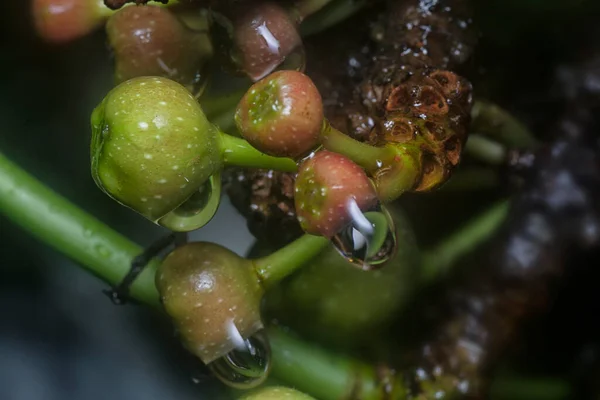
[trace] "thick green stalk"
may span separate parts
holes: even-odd
[[[323,251],[331,243],[327,238],[306,234],[291,243],[268,256],[253,260],[256,271],[264,286],[268,288],[276,284],[282,279],[289,275]]]
[[[223,161],[226,166],[240,166],[254,168],[272,169],[285,172],[293,172],[297,171],[297,165],[294,160],[287,158],[270,156],[263,153],[251,146],[248,142],[243,139],[222,133],[221,137],[223,153]]]
[[[10,161],[0,153],[0,212],[39,239],[78,262],[86,269],[113,285],[121,281],[126,274],[133,258],[140,253],[142,249],[46,187]],[[151,263],[131,287],[131,295],[142,302],[158,306],[158,294],[154,284],[154,274],[158,261]]]
[[[372,146],[368,144],[360,142],[332,127],[326,120],[323,125],[321,136],[321,143],[323,147],[331,151],[344,155],[352,160],[366,170],[372,173],[378,170],[382,165],[383,161],[393,157],[392,153],[388,148]]]
[[[475,102],[471,113],[472,117],[471,130],[475,132],[489,136],[510,147],[523,148],[532,149],[538,145],[538,141],[524,124],[509,113],[495,104],[480,100]]]
[[[391,388],[384,385],[386,381],[379,376],[373,367],[345,356],[333,354],[325,350],[297,339],[277,328],[271,327],[268,332],[273,356],[273,375],[292,386],[300,388],[305,392],[321,400],[358,399],[365,400],[402,399],[406,398],[406,393],[402,380],[390,375],[386,376],[391,379]]]
[[[507,154],[507,150],[505,146],[495,140],[487,138],[481,135],[471,134],[469,137],[465,147],[465,153],[479,160],[487,163],[491,165],[501,165],[506,162]]]
[[[500,376],[493,381],[490,390],[489,397],[493,400],[498,400],[502,399],[511,400],[564,400],[572,398],[572,389],[570,384],[564,380],[545,377],[530,377],[506,376]]]
[[[131,260],[141,252],[141,248],[63,198],[21,169],[0,153],[0,212],[27,231],[54,248],[77,261],[85,268],[111,285],[119,283],[129,270]],[[373,367],[343,356],[334,355],[324,350],[300,341],[278,329],[272,328],[269,332],[273,357],[273,374],[278,378],[322,400],[337,400],[352,393],[364,400],[382,400],[383,386],[380,376]],[[508,204],[504,202],[494,207],[471,227],[463,230],[435,250],[446,262],[469,247],[466,242],[477,240],[477,231],[485,235],[493,225],[493,221],[506,213]],[[158,308],[158,295],[154,282],[154,275],[158,260],[154,260],[134,283],[130,292],[133,298]],[[545,384],[540,380],[531,385],[522,379],[509,387],[520,393],[526,392],[537,399],[548,398],[557,399],[563,397],[553,396],[559,388],[561,393],[568,393],[568,387],[563,383]],[[388,374],[394,392],[387,397],[393,399],[405,398],[404,388],[400,379]],[[499,387],[506,388],[509,382],[502,382]]]
[[[309,36],[323,31],[335,25],[353,15],[365,6],[370,0],[337,0],[332,2],[331,2],[314,14],[309,17],[307,17],[300,27],[300,31],[303,36]]]
[[[246,92],[247,88],[223,94],[219,94],[205,93],[200,99],[201,106],[206,116],[210,120],[222,114],[236,109],[237,106]]]
[[[300,20],[303,20],[309,16],[317,12],[329,4],[333,0],[296,0],[294,6],[294,11],[297,13]]]
[[[483,168],[472,167],[463,169],[459,167],[452,175],[446,184],[439,189],[444,192],[458,192],[493,189],[498,187],[500,183],[500,179],[498,171],[489,167]]]
[[[510,204],[506,199],[494,205],[472,220],[468,222],[461,228],[444,240],[438,245],[424,252],[423,257],[423,277],[426,282],[437,278],[447,271],[449,267],[460,257],[472,250],[478,245],[493,235],[505,219],[508,213]]]

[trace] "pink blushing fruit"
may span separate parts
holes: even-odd
[[[234,19],[234,40],[236,48],[236,57],[239,63],[239,67],[253,80],[259,80],[274,70],[293,52],[303,44],[295,23],[283,7],[275,3],[265,2],[266,3],[253,4],[247,8]]]
[[[85,0],[33,0],[32,11],[35,26],[38,33],[43,39],[49,42],[60,43],[64,43],[81,37],[89,33],[99,26],[103,19],[97,13],[97,6],[93,1]]]
[[[360,210],[365,211],[375,207],[378,201],[374,186],[364,171],[350,159],[342,155],[327,151],[319,151],[312,157],[304,161],[299,167],[299,172],[295,184],[295,204],[297,216],[302,228],[308,233],[331,238],[352,220],[349,209],[352,198]]]
[[[237,127],[241,134],[251,145],[265,153],[275,156],[297,158],[307,154],[318,145],[324,117],[322,99],[318,90],[310,78],[302,73],[295,71],[280,71],[272,74],[253,85],[246,93],[238,105],[235,117]]]

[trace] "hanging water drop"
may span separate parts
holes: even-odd
[[[229,386],[240,389],[251,389],[263,383],[268,376],[271,365],[271,350],[265,333],[260,331],[249,338],[245,339],[240,338],[235,349],[231,351],[224,356],[208,364],[208,366],[216,377]]]
[[[221,189],[221,177],[219,172],[209,178],[196,192],[181,205],[159,220],[158,223],[163,226],[177,232],[184,232],[198,229],[207,224],[215,214],[220,203]]]
[[[373,270],[381,267],[395,255],[397,247],[396,229],[393,221],[388,211],[380,205],[373,209],[363,213],[354,199],[350,199],[346,208],[351,218],[351,222],[347,225],[332,238],[332,242],[337,251],[350,262],[354,265],[364,270]]]

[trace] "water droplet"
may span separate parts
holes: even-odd
[[[210,199],[212,192],[212,184],[208,180],[184,203],[179,207],[174,212],[180,216],[185,217],[192,216],[198,214],[201,210],[205,208],[207,204]]]
[[[396,254],[397,242],[394,223],[390,214],[383,206],[379,205],[373,209],[363,213],[358,207],[353,198],[348,203],[348,212],[353,220],[332,238],[332,242],[337,251],[350,262],[354,265],[364,270],[373,270],[381,267]]]
[[[188,85],[188,90],[193,94],[195,98],[199,98],[204,92],[207,86],[209,80],[208,78],[210,74],[208,70],[208,63],[204,65],[196,71],[190,85]]]
[[[111,254],[110,251],[105,245],[101,244],[96,244],[94,247],[95,250],[97,254],[104,258],[109,258]]]
[[[224,356],[208,364],[209,368],[217,378],[229,386],[240,389],[249,389],[257,386],[263,383],[268,376],[271,365],[271,352],[265,332],[260,331],[248,339],[244,339],[241,345]]]
[[[163,217],[157,222],[161,225],[175,231],[189,231],[200,228],[210,221],[216,212],[220,203],[221,189],[221,175],[217,173],[209,178],[197,191],[180,206]]]

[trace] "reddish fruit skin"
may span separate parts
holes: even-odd
[[[194,242],[178,247],[167,256],[159,267],[156,274],[156,284],[164,308],[173,321],[185,346],[207,364],[225,355],[235,348],[236,340],[232,329],[244,338],[248,338],[263,328],[260,313],[260,307],[263,291],[251,262],[240,257],[231,251],[217,244],[205,242]]]
[[[102,19],[97,15],[94,3],[86,0],[33,0],[32,10],[34,22],[37,31],[44,40],[55,43],[64,43],[78,38],[84,36],[92,31],[100,24]]]
[[[109,42],[115,53],[116,65],[115,71],[117,83],[139,76],[164,76],[177,81],[185,85],[195,73],[198,58],[193,51],[189,51],[192,46],[191,39],[192,33],[187,30],[176,16],[168,10],[160,7],[150,5],[137,7],[126,7],[120,10],[109,19],[106,26]]]
[[[298,219],[303,229],[310,234],[320,235],[330,238],[340,231],[343,227],[352,220],[348,212],[348,203],[350,199],[354,198],[359,208],[364,211],[376,206],[378,200],[374,186],[364,171],[356,164],[348,158],[342,155],[327,151],[319,151],[313,157],[306,160],[300,165],[295,184],[295,205]]]
[[[235,117],[237,127],[244,138],[254,147],[267,154],[275,156],[296,158],[305,155],[318,145],[324,117],[322,99],[318,90],[310,78],[301,72],[293,71],[280,71],[272,74],[253,85],[247,92],[239,103]]]
[[[296,24],[286,12],[284,8],[274,3],[267,2],[259,4],[253,4],[234,19],[234,42],[237,51],[235,55],[242,69],[254,81],[261,79],[271,72],[284,61],[286,57],[303,44],[298,32]]]

